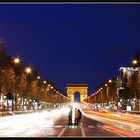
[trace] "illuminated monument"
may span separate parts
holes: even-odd
[[[86,97],[87,99],[88,89],[88,84],[75,83],[71,83],[66,85],[67,90],[67,94],[71,101],[74,102],[74,96],[75,92],[79,92],[80,94],[80,102],[82,102]]]

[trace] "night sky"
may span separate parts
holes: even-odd
[[[130,62],[132,57],[135,52],[140,50],[140,5],[133,5],[116,4],[112,5],[104,4],[33,4],[14,4],[8,5],[0,4],[0,38],[4,38],[5,47],[7,54],[14,56],[19,56],[25,64],[30,65],[38,70],[43,79],[48,79],[54,82],[58,88],[66,92],[66,84],[74,82],[89,83],[89,94],[93,93],[98,85],[106,80],[118,75],[120,66],[126,66]]]

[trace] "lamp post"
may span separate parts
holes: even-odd
[[[47,81],[45,80],[43,81],[42,92],[38,95],[40,95],[38,98],[38,109],[41,109],[42,105],[42,103],[46,98],[46,92],[47,90],[46,89],[47,85]]]
[[[137,72],[138,72],[136,68],[138,63],[138,62],[135,58],[133,61],[132,59],[132,63],[134,70],[132,76],[134,84],[134,98],[135,96],[134,100],[135,104],[134,107],[136,111],[137,109],[137,91],[136,87],[137,81]]]
[[[26,100],[24,101],[24,105],[25,107],[25,103],[26,101],[26,104],[29,110],[28,104],[30,101],[30,94],[29,85],[29,81],[28,77],[32,72],[32,68],[31,67],[27,67],[26,66],[25,71],[27,75],[27,83],[26,92],[26,96],[25,94]],[[28,91],[28,95],[27,93]]]
[[[17,77],[16,80],[14,94],[14,110],[17,110],[17,93],[16,92],[18,79],[17,75],[15,76]],[[16,57],[13,59],[13,63],[16,65],[20,64],[21,59],[20,61],[19,57]]]
[[[33,101],[35,102],[32,102],[33,109],[36,109],[35,105],[37,104],[38,110],[39,108],[39,104],[40,106],[39,102],[40,103],[42,99],[41,93],[43,93],[39,91],[41,90],[39,90],[41,86],[40,84],[42,84],[41,79],[41,78],[38,74],[37,79],[37,83],[38,89],[37,90],[38,92]],[[36,102],[35,101],[36,98]]]
[[[114,80],[109,79],[111,80],[108,80],[108,84],[106,85],[107,89],[108,96],[109,94],[109,85],[112,86],[113,92],[112,93],[112,97],[108,97],[111,98],[112,105],[113,109],[115,107],[116,109],[117,104],[116,100],[118,100],[118,87],[117,86],[118,78]],[[111,85],[114,84],[116,85]],[[116,95],[116,96],[115,97],[115,95]]]
[[[103,85],[105,86],[106,90],[106,106],[110,105],[109,104],[108,98],[109,94],[107,93],[109,93],[108,88],[108,84]]]

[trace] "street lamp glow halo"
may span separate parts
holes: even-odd
[[[37,79],[40,79],[40,76],[37,76]]]
[[[30,67],[26,67],[25,71],[27,72],[25,73],[31,73],[32,72],[32,68]]]
[[[138,63],[138,61],[136,59],[131,62],[134,64],[134,65]]]
[[[19,57],[15,57],[13,60],[13,61],[15,64],[19,64],[21,60],[20,61]]]

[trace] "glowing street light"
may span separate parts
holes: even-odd
[[[30,98],[29,80],[27,80],[27,82],[28,83],[26,88],[26,94],[28,93],[28,95],[26,95],[26,97],[28,101]],[[25,69],[26,74],[31,74],[32,73],[32,68],[31,67],[27,67]],[[27,106],[28,108],[31,106],[28,106],[27,102],[26,102],[26,109],[27,109]],[[24,105],[25,105],[25,102]],[[29,92],[29,93],[28,92]]]
[[[44,84],[46,84],[46,81],[43,81]]]
[[[26,67],[25,72],[28,74],[32,72],[32,71],[31,67]]]
[[[37,76],[37,79],[40,79],[40,76]]]
[[[13,59],[13,61],[15,64],[19,64],[21,60],[17,57]]]
[[[17,110],[17,100],[16,96],[17,96],[16,90],[17,86],[17,81],[15,87],[15,92],[14,97],[15,95],[15,100],[14,109]],[[21,59],[20,61],[19,57],[14,57],[13,59],[13,63],[16,65],[20,64]],[[18,78],[18,77],[17,76],[17,78]]]
[[[107,87],[107,84],[104,85]]]
[[[113,82],[111,81],[113,80],[109,80],[109,83]]]
[[[133,60],[132,62],[135,66],[138,62],[137,60]]]

